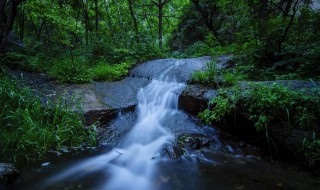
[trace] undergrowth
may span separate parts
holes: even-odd
[[[38,46],[30,46],[26,52],[8,52],[0,57],[0,62],[11,68],[18,68],[24,70],[45,73],[50,77],[55,79],[63,83],[89,83],[94,81],[92,80],[102,80],[111,81],[118,80],[127,75],[130,69],[137,63],[144,61],[160,58],[166,56],[157,48],[147,44],[141,44],[133,46],[131,49],[121,48],[117,48],[98,42],[85,49],[81,49],[67,50],[63,52],[59,51],[49,53],[41,50]]]
[[[1,161],[9,160],[12,161],[20,158],[37,159],[43,156],[48,150],[57,150],[63,147],[67,147],[80,146],[84,143],[95,145],[95,140],[96,138],[94,125],[93,125],[84,130],[84,119],[82,115],[71,111],[63,99],[55,103],[50,102],[42,103],[40,98],[34,95],[28,87],[23,86],[15,81],[3,70],[0,74],[1,83],[0,84],[0,133]]]
[[[274,83],[270,84],[251,84],[240,90],[238,85],[232,89],[227,90],[223,88],[219,90],[218,95],[213,98],[209,103],[210,107],[200,114],[201,118],[208,122],[217,121],[236,108],[241,109],[242,112],[249,113],[250,119],[254,122],[255,128],[259,131],[264,129],[274,123],[283,123],[293,128],[297,128],[309,130],[316,130],[320,121],[318,116],[320,115],[320,91],[318,90],[307,95],[305,92],[295,91],[281,85]]]
[[[211,100],[209,102],[208,108],[199,114],[200,118],[207,123],[220,122],[228,116],[236,116],[237,113],[241,113],[249,116],[249,120],[251,120],[257,132],[264,132],[267,141],[270,147],[272,140],[269,136],[269,129],[271,126],[278,127],[283,127],[286,129],[304,131],[307,133],[313,132],[313,138],[308,137],[301,141],[301,151],[304,153],[309,165],[319,166],[320,156],[319,152],[320,148],[319,138],[320,108],[320,89],[315,89],[312,93],[311,91],[305,92],[290,89],[284,86],[274,83],[272,84],[253,84],[245,86],[236,85],[231,88],[223,88],[219,89],[218,94]]]

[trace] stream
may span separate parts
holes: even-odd
[[[319,189],[319,182],[307,173],[303,172],[292,166],[279,163],[274,163],[261,159],[260,155],[254,151],[247,152],[234,142],[222,139],[219,130],[203,124],[194,117],[178,109],[178,101],[179,95],[185,87],[185,79],[174,75],[172,71],[183,66],[182,61],[173,61],[173,64],[162,69],[149,83],[138,90],[136,111],[119,113],[117,118],[108,124],[103,142],[104,148],[95,149],[89,148],[84,150],[78,149],[65,151],[62,155],[56,156],[51,155],[44,160],[21,167],[22,180],[15,184],[14,189],[84,189],[122,190],[160,190],[231,189]],[[180,142],[180,152],[176,150]],[[187,144],[181,146],[181,141]],[[171,158],[177,156],[176,160]]]

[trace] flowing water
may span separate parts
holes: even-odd
[[[22,189],[81,189],[114,190],[160,190],[175,189],[179,190],[194,189],[316,189],[320,185],[306,174],[302,174],[293,169],[285,166],[272,164],[243,153],[233,146],[220,140],[217,131],[209,126],[204,126],[191,119],[188,115],[178,109],[178,96],[186,84],[176,82],[172,76],[166,75],[172,68],[168,68],[161,77],[154,79],[146,86],[140,89],[137,96],[138,102],[135,113],[126,113],[121,115],[109,125],[110,129],[115,131],[110,134],[110,141],[106,140],[107,143],[119,140],[114,147],[103,152],[95,152],[86,158],[82,159],[72,156],[76,161],[70,161],[70,157],[61,158],[60,164],[50,163],[43,163],[41,168],[30,173],[17,188]],[[206,136],[211,139],[211,146],[204,150],[191,152],[180,159],[172,160],[163,155],[163,148],[172,145],[177,141],[177,137],[184,134],[193,134]],[[172,67],[181,67],[179,62]]]
[[[67,169],[63,172],[49,179],[46,183],[51,184],[64,179],[77,176],[80,177],[84,175],[83,170],[87,176],[89,173],[103,170],[108,176],[106,182],[99,185],[98,189],[123,190],[148,190],[153,189],[152,179],[157,171],[157,163],[161,157],[160,153],[165,144],[174,142],[174,135],[169,132],[162,124],[168,115],[173,115],[178,112],[178,96],[177,91],[181,90],[185,85],[182,83],[178,83],[168,79],[159,78],[161,79],[154,79],[150,84],[143,88],[138,93],[137,119],[136,123],[116,148],[105,154],[88,159]]]

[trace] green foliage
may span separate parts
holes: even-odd
[[[215,60],[214,59],[210,62],[206,63],[206,66],[205,70],[201,71],[195,71],[192,75],[191,82],[194,83],[198,83],[206,85],[211,85],[214,87],[227,87],[236,85],[239,80],[242,80],[248,76],[238,72],[237,69],[218,69],[217,65]]]
[[[77,57],[76,59],[72,60],[68,57],[60,57],[60,58],[53,59],[51,63],[52,67],[51,66],[48,72],[49,76],[55,78],[59,81],[61,82],[80,83],[85,83],[92,82],[92,73],[88,70],[87,66],[87,62],[85,58],[81,57]]]
[[[165,56],[158,47],[147,43],[141,43],[134,46],[131,51],[132,51],[132,56],[133,56],[135,61],[137,62],[141,62],[165,57]]]
[[[234,87],[232,92],[227,93],[223,90],[209,102],[209,108],[199,115],[205,122],[218,121],[226,115],[237,108],[250,115],[250,119],[253,121],[255,126],[258,131],[265,129],[270,125],[276,122],[290,127],[311,130],[316,130],[320,121],[318,116],[320,113],[320,99],[319,101],[320,91],[314,92],[310,95],[304,92],[294,91],[275,83],[270,85],[266,85],[259,84],[253,85],[243,92],[239,94],[239,90],[238,87]]]
[[[207,123],[209,123],[213,121],[216,122],[220,121],[224,116],[228,114],[236,108],[236,106],[235,108],[237,102],[235,98],[237,96],[230,95],[225,89],[221,89],[216,97],[209,101],[209,108],[199,114],[199,117],[204,121]]]
[[[206,69],[203,71],[195,71],[192,75],[192,82],[200,83],[205,84],[212,84],[216,86],[218,85],[218,79],[217,79],[219,72],[217,68],[215,60],[209,61],[211,62],[206,63]]]
[[[11,79],[5,73],[1,73],[0,76],[1,80],[0,89],[0,127],[0,139],[1,155],[5,155],[0,159],[5,160],[15,160],[19,158],[37,159],[41,157],[49,150],[57,150],[63,147],[81,146],[80,145],[85,142],[95,144],[95,130],[94,126],[90,126],[87,131],[83,127],[83,119],[81,114],[75,113],[70,110],[64,100],[62,99],[56,103],[47,102],[43,105],[40,98],[33,95],[29,88],[21,86]]]
[[[309,144],[306,148],[305,156],[306,156],[308,160],[311,165],[317,165],[315,164],[319,163],[320,159],[320,139],[317,139],[315,140]]]
[[[113,81],[118,80],[123,76],[127,75],[128,74],[128,70],[132,64],[128,63],[123,63],[115,65],[112,65],[100,63],[98,65],[91,69],[91,71],[93,74],[93,79],[96,80],[102,80]]]
[[[315,129],[320,120],[316,117],[319,113],[320,107],[319,94],[315,96],[305,94],[301,92],[289,90],[289,89],[275,83],[270,86],[258,85],[254,85],[248,93],[244,95],[244,104],[246,108],[251,115],[251,119],[255,122],[256,129],[260,130],[264,128],[268,125],[275,121],[285,123],[291,127],[295,127],[307,129]]]
[[[183,57],[197,57],[211,55],[212,52],[209,46],[202,42],[197,42],[192,45],[186,48],[183,53],[182,56]]]

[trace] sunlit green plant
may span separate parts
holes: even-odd
[[[220,72],[217,67],[216,64],[215,60],[213,60],[211,61],[206,63],[206,66],[205,70],[201,71],[195,71],[192,75],[192,82],[207,84],[219,85],[219,74]]]

